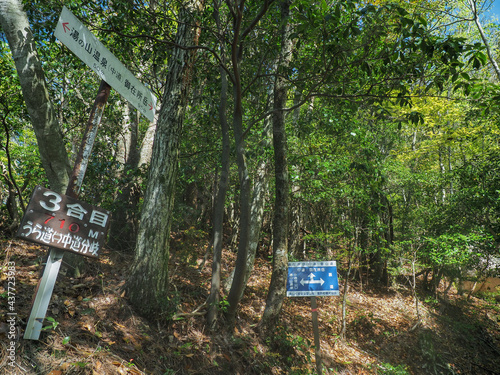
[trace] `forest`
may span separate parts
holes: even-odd
[[[0,0],[0,345],[0,373],[13,374],[500,374],[500,112],[499,23],[492,0],[393,0]],[[49,188],[55,197],[65,194],[110,213],[105,245],[94,258],[66,250],[38,341],[22,338],[50,247],[20,239],[22,221],[36,187]],[[155,116],[151,120],[53,35],[64,6],[152,93]],[[339,296],[312,298],[287,296],[289,262],[336,262]],[[76,177],[88,125],[96,118],[95,136],[82,181]],[[319,318],[320,341],[313,337],[313,318]],[[93,57],[104,70],[107,60],[95,53]],[[124,89],[142,100],[134,84]],[[108,87],[104,105],[97,104],[104,87]]]

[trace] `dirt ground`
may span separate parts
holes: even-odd
[[[199,268],[207,243],[189,243],[189,252],[176,252],[170,264],[172,293],[168,298],[172,307],[161,321],[149,320],[136,314],[123,290],[132,256],[105,250],[98,259],[86,259],[87,270],[81,278],[74,278],[61,274],[57,281],[40,338],[36,341],[22,339],[34,292],[39,279],[46,248],[15,240],[0,240],[0,374],[235,374],[314,374],[316,370],[310,302],[309,298],[286,298],[280,322],[269,337],[259,337],[257,325],[265,304],[266,293],[270,280],[270,263],[262,258],[258,258],[239,311],[237,326],[233,336],[222,332],[210,332],[205,328],[204,303],[209,293],[211,272],[210,258],[200,273]],[[452,288],[447,299],[419,293],[419,309],[422,324],[417,325],[416,304],[409,288],[399,285],[376,289],[352,281],[348,298],[346,336],[343,341],[339,336],[342,301],[340,297],[318,297],[322,365],[326,374],[500,374],[500,304],[493,299],[487,300],[457,295]],[[227,275],[234,260],[234,253],[224,253],[223,272]],[[15,289],[10,283],[15,277]]]

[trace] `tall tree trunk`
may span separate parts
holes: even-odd
[[[269,176],[270,162],[266,155],[272,144],[272,139],[270,135],[272,125],[272,121],[267,117],[264,121],[264,127],[261,140],[259,143],[259,148],[263,154],[257,166],[255,174],[252,192],[251,209],[250,213],[249,246],[247,260],[247,264],[244,277],[244,285],[246,285],[253,269],[255,261],[256,253],[261,233],[264,215],[266,197],[268,193],[269,185]],[[228,290],[234,277],[235,269],[232,272],[225,282],[226,287]],[[270,89],[269,96],[273,96],[273,89]],[[244,287],[241,292],[240,298],[242,298],[244,293]],[[269,105],[271,110],[273,104],[272,101]]]
[[[234,17],[233,24],[233,38],[231,46],[232,77],[234,92],[233,131],[235,140],[236,154],[236,161],[238,168],[238,173],[240,188],[240,234],[233,281],[228,296],[228,308],[226,312],[226,316],[229,330],[233,330],[236,317],[237,308],[245,287],[245,276],[247,272],[247,263],[249,252],[249,246],[251,227],[251,207],[252,189],[246,156],[246,151],[245,134],[243,130],[243,93],[241,77],[240,62],[242,54],[243,42],[245,38],[266,13],[270,4],[270,0],[265,0],[262,5],[261,9],[257,15],[249,24],[249,26],[243,31],[243,15],[246,6],[244,1],[235,1],[234,7],[231,11]]]
[[[498,80],[500,81],[500,69],[492,53],[492,51],[485,34],[481,24],[479,18],[477,11],[477,0],[467,0],[467,1],[472,13],[474,21],[475,22],[486,49],[488,57],[495,71]]]
[[[287,141],[285,123],[285,114],[282,109],[286,107],[287,93],[286,80],[278,73],[275,83],[273,122],[273,141],[275,160],[275,212],[273,226],[273,264],[271,282],[266,302],[266,306],[260,323],[262,328],[266,329],[277,320],[286,294],[286,287],[288,260],[289,182],[287,155]],[[282,37],[279,69],[285,70],[288,66],[291,59],[292,43],[290,37],[291,29],[289,21],[290,13],[290,0],[285,0],[281,3]]]
[[[168,287],[169,242],[173,208],[179,146],[193,61],[193,53],[185,48],[174,47],[168,63],[168,74],[153,147],[152,161],[150,166],[148,184],[145,194],[134,260],[126,287],[129,295],[130,300],[137,310],[143,314],[159,315],[166,306]],[[180,12],[181,20],[178,25],[176,37],[176,45],[183,46],[197,42],[198,28],[192,26],[192,15],[200,10],[202,4],[197,0],[192,0],[185,3]]]
[[[238,78],[235,84],[235,108],[233,116],[233,129],[236,147],[236,159],[238,167],[238,172],[240,188],[240,233],[233,281],[228,296],[228,309],[226,313],[226,317],[228,321],[228,328],[233,329],[236,316],[236,310],[244,290],[245,286],[245,278],[249,248],[250,223],[251,205],[251,184],[246,157],[246,146],[243,133],[243,123],[241,83],[239,80],[239,72],[236,74]],[[232,62],[237,64],[235,70],[238,70],[237,61]]]
[[[0,160],[0,167],[2,170],[2,176],[8,188],[8,193],[6,201],[6,206],[12,223],[8,227],[8,231],[11,233],[15,233],[20,223],[21,218],[19,214],[19,210],[17,202],[18,191],[15,188],[14,184],[11,179],[4,164]]]
[[[120,167],[116,175],[116,179],[121,182],[117,189],[114,203],[115,207],[112,217],[109,233],[108,246],[113,249],[128,251],[132,251],[136,240],[138,222],[137,211],[139,202],[140,194],[137,180],[133,172],[137,169],[139,156],[137,147],[138,137],[138,120],[137,116],[131,117],[135,112],[133,108],[129,103],[125,102],[123,108],[122,132],[118,140],[118,151],[116,157]]]
[[[220,175],[213,213],[213,253],[211,288],[209,297],[207,303],[208,307],[207,314],[207,323],[211,330],[215,328],[218,316],[219,308],[221,280],[221,264],[223,240],[223,228],[226,193],[227,195],[230,167],[230,151],[229,128],[227,118],[228,83],[226,71],[220,66],[221,78],[221,89],[219,109],[219,118],[221,129],[222,142],[221,165]],[[214,1],[215,9],[214,13],[220,31],[222,28],[220,21],[218,3]],[[222,50],[226,49],[223,46]],[[223,62],[225,60],[223,55]]]
[[[342,302],[342,312],[341,329],[339,333],[341,340],[345,340],[347,328],[347,318],[346,320],[347,312],[347,301],[349,289],[349,279],[352,266],[352,260],[355,255],[356,249],[356,239],[355,244],[353,251],[349,254],[348,267],[346,277],[344,284],[344,288]]]
[[[254,180],[252,195],[250,218],[249,251],[248,251],[246,271],[244,278],[245,287],[253,269],[258,245],[260,238],[264,216],[266,197],[268,193],[269,185],[270,162],[264,154],[258,164],[255,175]],[[270,125],[270,121],[266,118],[260,146],[263,155],[271,146]],[[243,298],[243,290],[240,297]]]
[[[443,178],[443,180],[446,172],[443,159],[443,154],[442,149],[443,148],[439,147],[439,161],[440,171]],[[446,188],[443,184],[443,186],[441,190],[442,191],[441,202],[443,204],[445,204],[446,198]]]
[[[20,0],[1,0],[0,5],[0,23],[8,41],[19,77],[23,95],[37,140],[41,160],[51,189],[63,194],[69,181],[69,174],[71,169],[60,126],[52,103],[50,98],[41,63],[38,57],[35,43],[26,14],[23,9]]]
[[[233,121],[233,131],[235,140],[236,152],[236,160],[238,168],[238,172],[240,188],[240,233],[234,278],[227,298],[228,308],[226,312],[226,316],[229,330],[233,328],[235,323],[237,307],[244,289],[244,276],[246,272],[246,268],[248,251],[251,195],[251,184],[246,157],[246,148],[243,130],[242,86],[240,72],[240,40],[243,17],[243,4],[237,4],[235,8],[234,31],[234,35],[231,48],[231,59],[233,70],[234,102]]]

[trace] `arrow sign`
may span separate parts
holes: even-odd
[[[336,261],[325,261],[317,262],[313,261],[311,262],[290,262],[288,266],[287,295],[291,297],[324,296],[338,296],[339,294]]]
[[[127,100],[138,110],[152,122],[154,118],[157,98],[113,55],[70,11],[65,7],[63,7],[54,35],[87,65]]]
[[[325,281],[323,279],[315,280],[307,280],[301,279],[300,283],[303,285],[308,284],[318,284],[323,285]]]

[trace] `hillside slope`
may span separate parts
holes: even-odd
[[[286,298],[280,324],[269,338],[261,338],[257,332],[257,325],[265,303],[266,292],[270,279],[270,263],[259,258],[243,299],[235,333],[231,336],[221,332],[209,333],[204,326],[204,303],[210,288],[210,262],[199,272],[198,267],[204,255],[205,242],[183,244],[171,259],[172,293],[168,298],[169,305],[163,321],[157,322],[136,315],[122,290],[132,256],[106,250],[98,260],[88,260],[89,270],[83,278],[75,279],[61,275],[57,281],[45,324],[46,328],[38,341],[23,340],[22,335],[46,250],[38,246],[5,239],[0,244],[0,342],[2,346],[1,373],[10,374],[307,374],[315,372],[310,303],[309,298]],[[338,335],[341,319],[341,297],[318,298],[321,345],[325,373],[333,374],[500,374],[500,303],[473,298],[469,301],[452,293],[447,301],[420,294],[421,325],[415,327],[416,317],[415,302],[409,290],[401,285],[388,288],[373,288],[353,283],[349,295],[346,340],[341,340]],[[7,308],[7,262],[15,263],[16,360],[13,364],[6,354],[11,326]],[[225,252],[223,268],[226,276],[234,259],[234,254]]]

